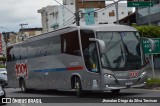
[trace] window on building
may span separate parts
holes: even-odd
[[[94,12],[94,17],[98,17],[98,16],[97,12]]]
[[[84,15],[86,14],[82,13],[81,14],[81,18],[84,18]]]
[[[124,14],[124,12],[121,12],[121,14]]]
[[[110,13],[109,11],[109,17],[114,17],[115,15],[115,13],[113,9]]]
[[[128,11],[128,15],[132,14],[132,11]]]

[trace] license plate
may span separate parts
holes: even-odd
[[[134,83],[130,82],[126,82],[125,84],[126,86],[130,86]]]

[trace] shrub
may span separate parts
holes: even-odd
[[[152,25],[148,26],[150,25],[145,25],[141,26],[133,25],[133,27],[135,27],[139,32],[141,37],[155,38],[156,38],[160,37],[160,27]]]

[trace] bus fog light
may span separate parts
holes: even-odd
[[[108,88],[108,85],[106,85],[106,88]]]

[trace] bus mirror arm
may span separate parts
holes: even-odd
[[[98,43],[100,49],[100,53],[103,54],[105,54],[105,42],[102,40],[93,38],[89,38],[89,41],[93,41]]]

